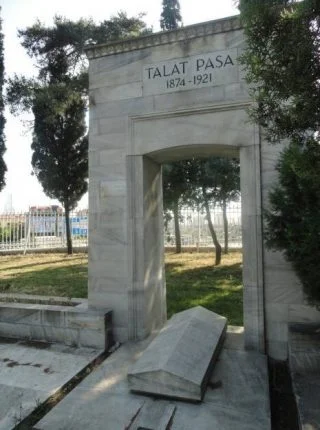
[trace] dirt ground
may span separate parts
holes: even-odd
[[[287,362],[280,362],[269,359],[269,372],[270,394],[271,417],[272,421],[272,430],[299,430],[297,409],[292,389],[291,379]]]

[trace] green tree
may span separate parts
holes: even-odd
[[[210,208],[213,203],[214,206],[218,205],[222,208],[224,225],[224,239],[225,243],[224,252],[228,253],[228,230],[227,207],[227,203],[233,200],[238,200],[240,193],[240,181],[239,176],[240,168],[238,160],[219,157],[211,157],[207,159],[199,159],[193,161],[194,167],[189,171],[193,174],[189,179],[190,188],[189,197],[190,201],[194,203],[198,207],[205,209],[209,229],[215,248],[215,265],[221,264],[222,251],[222,247],[220,243],[212,220]]]
[[[85,109],[86,101],[79,93],[69,89],[66,85],[58,84],[39,89],[33,102],[34,128],[33,138],[31,147],[33,151],[32,162],[33,171],[42,185],[44,192],[51,198],[55,198],[63,205],[65,213],[68,255],[72,253],[72,243],[70,225],[70,211],[76,207],[77,203],[87,190],[88,164],[88,139],[86,134],[85,115]]]
[[[279,182],[270,195],[270,209],[265,215],[267,244],[272,249],[282,250],[295,269],[302,282],[308,300],[313,304],[320,303],[319,272],[320,245],[319,236],[320,227],[319,206],[320,197],[319,193],[320,173],[319,165],[320,95],[320,2],[313,0],[296,1],[270,0],[262,2],[251,0],[241,0],[240,5],[241,15],[247,42],[247,48],[241,59],[247,73],[247,80],[254,103],[250,113],[253,120],[263,127],[267,139],[272,143],[278,143],[282,138],[287,140],[287,147],[282,153],[278,164]]]
[[[312,0],[306,0],[302,2],[281,0],[268,0],[264,1],[250,0],[242,0],[240,4],[241,16],[246,37],[247,48],[240,60],[246,71],[246,77],[254,103],[250,111],[252,119],[263,127],[268,141],[277,143],[280,139],[309,137],[311,130],[318,130],[320,123],[320,88],[319,84],[320,66],[319,50],[320,46],[319,28],[320,24],[320,2]]]
[[[22,44],[31,58],[35,58],[39,67],[39,79],[45,79],[49,76],[61,75],[62,68],[66,76],[71,76],[83,74],[83,80],[78,82],[83,84],[83,89],[88,87],[87,59],[84,51],[85,47],[91,44],[98,44],[141,35],[151,31],[142,20],[143,14],[136,17],[128,17],[123,11],[109,20],[105,20],[97,24],[91,19],[81,19],[75,22],[60,16],[55,16],[53,26],[48,28],[38,21],[32,26],[18,32]]]
[[[40,85],[62,81],[71,86],[77,91],[88,93],[88,64],[85,52],[85,47],[91,44],[97,44],[136,36],[150,32],[142,20],[142,16],[130,18],[122,12],[116,16],[97,24],[90,19],[81,19],[75,22],[56,15],[52,27],[46,27],[39,20],[32,26],[18,32],[21,43],[31,58],[35,59],[39,72],[35,79],[28,79],[23,76],[14,75],[9,81],[7,96],[11,111],[17,114],[22,111],[32,110],[33,90]]]
[[[311,304],[320,306],[319,271],[320,243],[320,144],[312,139],[303,146],[299,143],[292,143],[281,155],[278,166],[279,178],[279,183],[270,194],[270,209],[266,214],[266,234],[267,244],[273,249],[283,251],[288,259],[292,264],[302,282],[306,294]]]
[[[162,11],[161,15],[160,24],[162,30],[173,30],[177,28],[182,25],[182,17],[180,11],[180,5],[179,0],[163,0],[162,3]]]
[[[3,45],[4,37],[2,33],[2,20],[0,16],[0,192],[5,185],[5,173],[7,169],[3,157],[4,153],[6,149],[5,144],[5,137],[4,130],[5,126],[4,107],[3,91],[4,79],[4,47]],[[0,15],[1,13],[1,6],[0,8]]]
[[[188,179],[190,176],[188,169],[191,163],[186,160],[163,165],[163,202],[164,208],[165,224],[172,219],[171,213],[173,214],[176,249],[176,253],[181,253],[182,248],[181,243],[181,235],[179,222],[181,218],[181,206],[186,201],[187,197],[186,193],[190,192],[189,191]]]
[[[203,169],[205,174],[203,180],[203,184],[205,187],[205,194],[210,197],[211,201],[221,207],[223,216],[224,236],[224,253],[228,254],[228,228],[227,205],[232,201],[238,201],[240,196],[240,164],[238,159],[231,159],[223,157],[211,157],[203,163]]]
[[[137,35],[148,30],[140,18],[129,18],[121,12],[118,16],[97,25],[91,20],[80,20],[75,22],[59,17],[54,17],[54,26],[46,28],[39,21],[33,26],[19,32],[23,47],[27,50],[29,56],[35,59],[39,70],[38,77],[31,79],[15,76],[9,80],[7,99],[13,113],[17,114],[22,111],[31,111],[34,116],[34,122],[32,146],[33,151],[32,162],[33,170],[43,187],[44,191],[49,197],[58,199],[65,209],[68,253],[72,253],[72,245],[69,218],[70,212],[87,189],[88,163],[88,142],[85,123],[85,114],[87,105],[88,79],[87,64],[84,49],[88,44],[104,42]]]

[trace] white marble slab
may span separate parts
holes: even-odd
[[[146,393],[154,396],[177,398],[192,401],[201,401],[203,397],[210,374],[220,351],[225,335],[227,324],[226,318],[199,306],[174,315],[166,324],[158,335],[128,372],[128,378],[130,389],[135,392]]]

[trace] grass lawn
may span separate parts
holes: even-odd
[[[223,255],[221,266],[213,266],[214,258],[214,254],[209,252],[204,253],[184,253],[180,254],[170,253],[166,254],[167,303],[168,317],[175,313],[194,306],[201,305],[219,314],[226,316],[230,325],[243,325],[243,309],[242,274],[242,254],[239,252],[232,252],[227,255]]]
[[[233,252],[223,257],[221,266],[213,267],[214,256],[212,252],[198,253],[166,253],[167,304],[168,310],[168,317],[177,312],[197,305],[201,305],[228,318],[228,324],[243,325],[242,304],[242,280],[241,265],[242,255],[238,252]],[[20,293],[38,295],[87,298],[87,254],[75,254],[71,256],[64,254],[33,254],[22,256],[0,256],[0,293]]]
[[[0,256],[0,293],[19,293],[50,296],[72,297],[87,298],[87,254],[74,254],[71,256],[61,253],[45,254],[39,254]]]

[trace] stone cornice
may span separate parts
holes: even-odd
[[[216,112],[221,112],[235,110],[242,110],[246,109],[252,105],[252,100],[245,100],[231,103],[224,103],[208,105],[182,109],[171,111],[154,112],[152,113],[139,115],[130,117],[132,122],[145,121],[158,119],[178,117],[199,114],[211,113]]]
[[[210,35],[241,29],[240,19],[239,16],[235,16],[197,24],[180,28],[175,30],[149,34],[145,36],[135,38],[127,39],[120,41],[103,44],[87,46],[86,50],[87,57],[90,59],[132,51],[165,44],[189,40]]]

